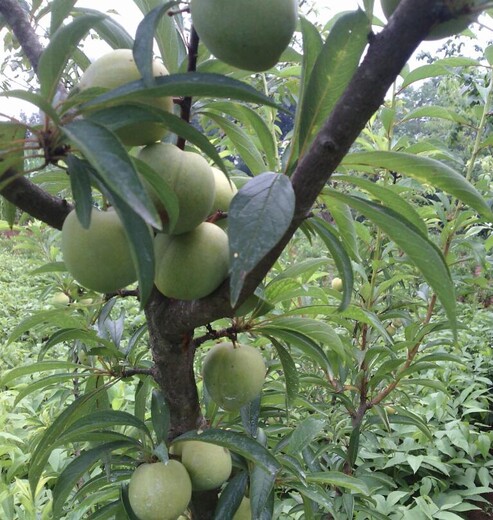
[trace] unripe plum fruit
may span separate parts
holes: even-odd
[[[229,450],[224,447],[201,441],[184,441],[182,449],[182,456],[181,461],[187,470],[189,474],[192,484],[193,491],[203,491],[215,489],[222,485],[230,476],[232,469],[232,462]]]
[[[212,347],[205,357],[202,368],[203,382],[212,400],[224,409],[230,411],[236,411],[256,397],[261,391],[265,378],[266,369],[263,357],[259,350],[248,345],[234,344],[230,342],[223,342]]]
[[[331,285],[332,289],[342,292],[343,288],[343,282],[341,278],[337,277],[336,277],[332,279]]]
[[[186,469],[179,461],[171,460],[165,463],[161,462],[140,465],[133,473],[129,483],[128,496],[131,507],[136,516],[141,520],[176,520],[186,509],[191,498],[192,488],[190,478]]]
[[[165,180],[178,198],[179,212],[177,223],[171,232],[177,235],[191,231],[207,218],[211,212],[215,194],[215,186],[214,175],[210,166],[202,156],[193,152],[183,151],[176,146],[168,143],[157,143],[146,147],[141,150],[138,157],[149,166]],[[169,227],[165,210],[153,189],[149,187],[149,193],[162,217],[164,231],[169,233]]]
[[[88,229],[84,229],[80,223],[74,210],[66,217],[62,229],[61,248],[65,265],[67,269],[79,284],[96,292],[107,293],[119,290],[136,281],[137,277],[128,240],[122,222],[115,211],[100,211],[94,208],[91,214],[91,221]]]
[[[191,0],[191,7],[192,22],[200,38],[211,53],[221,60],[233,66],[250,71],[263,71],[272,67],[278,62],[283,51],[287,48],[295,30],[297,21],[298,0]]]
[[[458,16],[457,17],[442,23],[440,23],[433,27],[425,40],[437,40],[461,33],[463,31],[472,23],[477,19],[478,13],[471,13]],[[452,12],[459,12],[467,8],[479,6],[486,1],[484,0],[448,0],[447,3]],[[401,0],[382,0],[381,3],[383,12],[387,19],[392,15],[400,1]]]
[[[229,179],[225,175],[222,171],[217,168],[213,167],[210,169],[212,169],[215,181],[215,196],[212,207],[212,212],[219,211],[228,212],[231,201],[238,190],[235,184]],[[215,224],[224,229],[227,227],[227,218],[216,220]]]
[[[113,89],[127,83],[141,79],[140,73],[135,63],[131,49],[115,49],[105,54],[90,64],[82,76],[78,86],[81,91],[96,87]],[[162,124],[154,122],[135,122],[121,127],[115,132],[126,146],[138,146],[153,143],[162,139],[168,131]],[[135,99],[131,101],[124,101],[125,104],[143,104],[173,113],[173,99],[167,95],[162,97]],[[155,59],[153,65],[153,73],[155,77],[168,75],[168,71],[164,65]]]
[[[177,235],[168,235],[161,233],[156,236],[155,243],[156,267],[155,285],[162,294],[170,298],[185,300],[192,300],[202,298],[213,292],[227,278],[229,267],[229,254],[228,239],[226,233],[216,225],[204,222],[188,233]]]

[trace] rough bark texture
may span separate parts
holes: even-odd
[[[411,55],[433,25],[451,16],[441,0],[402,0],[386,27],[377,35],[371,35],[367,53],[356,73],[308,152],[301,160],[292,177],[296,200],[295,216],[284,237],[247,278],[242,299],[249,295],[265,276],[309,211],[317,196],[370,118],[383,102],[386,93]],[[145,309],[148,322],[151,348],[155,364],[155,379],[167,397],[171,412],[171,438],[200,426],[202,421],[193,370],[194,351],[191,340],[195,328],[223,317],[233,315],[228,296],[229,289],[226,281],[213,295],[198,301],[188,302],[169,300],[155,291]],[[17,205],[21,199],[27,201],[21,208],[59,229],[65,215],[58,205],[42,198],[30,183],[15,181],[2,194]],[[34,66],[39,58],[39,47],[33,44],[33,31],[26,26],[24,15],[13,0],[0,0],[0,12],[4,14]],[[214,493],[205,497],[195,496],[192,507],[195,519],[205,520],[211,518],[216,500]],[[40,204],[45,210],[39,211]]]

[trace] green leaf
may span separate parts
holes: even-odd
[[[459,123],[465,125],[469,125],[470,123],[466,118],[447,108],[439,106],[423,106],[425,107],[420,107],[412,111],[400,120],[401,123],[414,119],[429,118],[435,118],[447,120]]]
[[[306,481],[309,482],[317,483],[334,486],[340,488],[347,489],[353,492],[369,496],[370,491],[365,482],[361,479],[356,478],[337,471],[326,471],[324,472],[318,472],[312,473],[306,476]]]
[[[300,156],[304,155],[324,122],[327,118],[352,77],[360,61],[363,52],[368,42],[367,38],[370,27],[368,18],[363,11],[359,10],[341,16],[332,28],[322,49],[314,65],[304,93],[301,105],[299,140]]]
[[[115,135],[103,126],[87,120],[80,119],[73,121],[62,127],[63,131],[72,142],[76,145],[99,175],[101,179],[114,195],[126,202],[129,206],[149,224],[158,229],[162,228],[160,218],[139,177],[133,162],[123,145]]]
[[[50,31],[50,35],[53,35],[70,13],[77,0],[53,0],[51,4],[51,16]]]
[[[211,110],[220,111],[228,115],[232,118],[242,123],[245,127],[249,127],[254,131],[265,154],[265,158],[268,168],[276,169],[276,153],[277,143],[275,138],[261,114],[257,111],[247,106],[242,104],[224,101],[212,102],[207,103],[207,108],[208,112]]]
[[[299,384],[299,379],[298,370],[294,361],[290,353],[277,341],[274,338],[270,338],[272,343],[276,350],[282,366],[285,384],[286,386],[286,392],[288,403],[288,407],[290,402],[294,401],[298,394]]]
[[[273,518],[271,515],[266,515],[267,512],[269,499],[271,498],[275,483],[276,478],[276,474],[268,471],[260,465],[254,465],[250,472],[250,487],[249,492],[252,518],[257,518],[261,520]]]
[[[72,154],[67,157],[67,164],[68,168],[72,193],[76,203],[75,208],[78,219],[84,229],[89,228],[93,206],[92,203],[92,198],[91,175],[92,168],[87,161],[83,160]]]
[[[296,454],[316,439],[323,430],[325,426],[325,421],[323,421],[314,417],[308,417],[299,423],[293,431],[287,447],[287,453]]]
[[[45,431],[37,444],[31,457],[28,476],[30,486],[32,495],[35,496],[39,480],[48,462],[49,457],[53,449],[57,444],[59,438],[66,428],[85,412],[86,405],[96,398],[102,387],[94,391],[84,395],[78,398],[62,411]]]
[[[414,225],[410,223],[401,215],[390,209],[360,198],[347,195],[331,190],[325,189],[324,194],[342,201],[362,213],[384,231],[409,257],[418,268],[426,280],[437,294],[447,314],[452,330],[456,333],[457,327],[454,285],[447,265],[442,253],[433,242],[424,237],[416,229]]]
[[[118,23],[112,18],[106,15],[104,19],[93,28],[96,33],[114,49],[133,48],[134,40],[130,35],[125,29],[125,28]],[[77,13],[86,14],[100,14],[98,10],[85,8],[77,8],[73,10]]]
[[[160,54],[166,66],[171,73],[177,72],[181,63],[186,59],[186,48],[182,36],[181,29],[183,25],[181,12],[177,12],[172,16],[165,16],[161,18],[155,31],[154,36],[159,48]],[[134,2],[139,8],[144,15],[151,11],[154,8],[162,4],[162,0],[134,0]]]
[[[59,123],[59,117],[56,111],[48,101],[42,96],[34,92],[27,91],[21,90],[9,90],[5,92],[0,92],[0,96],[5,97],[10,97],[23,100],[28,102],[35,106],[52,119],[55,123]],[[1,125],[5,124],[3,121]],[[25,135],[25,128],[24,133]]]
[[[126,234],[129,240],[134,264],[136,268],[139,286],[139,296],[141,308],[144,307],[152,291],[154,283],[155,262],[153,236],[150,231],[149,227],[143,219],[127,204],[126,200],[113,193],[106,193],[107,197],[118,214],[124,226]]]
[[[229,77],[210,73],[188,72],[155,78],[155,86],[146,88],[142,80],[131,82],[103,94],[85,103],[83,107],[94,108],[111,104],[120,103],[125,100],[140,99],[167,96],[188,96],[197,97],[228,98],[270,106],[286,111],[284,108],[275,103],[272,99],[245,83]]]
[[[76,17],[72,22],[65,26],[59,28],[51,38],[49,43],[43,52],[40,57],[38,68],[38,76],[40,84],[40,91],[41,95],[46,101],[51,102],[57,89],[64,69],[69,58],[76,50],[80,41],[87,33],[93,27],[103,20],[104,15],[100,13]]]
[[[175,192],[169,185],[164,178],[146,163],[138,158],[133,158],[133,159],[138,171],[154,190],[156,195],[166,211],[166,215],[168,220],[168,229],[171,233],[175,226],[179,215],[179,206],[178,199]]]
[[[218,503],[213,517],[217,519],[224,518],[233,518],[245,494],[248,481],[248,473],[245,471],[240,471],[232,478],[228,482],[226,486],[220,494]]]
[[[292,186],[288,177],[270,172],[266,172],[252,179],[240,189],[233,199],[228,212],[228,228],[231,270],[230,292],[232,307],[236,305],[242,289],[246,275],[255,268],[258,263],[277,243],[285,233],[291,223],[294,213],[295,198]]]
[[[135,42],[133,48],[133,55],[137,66],[139,70],[145,85],[149,87],[155,85],[152,62],[153,62],[153,54],[154,36],[158,23],[171,7],[178,5],[180,1],[172,1],[159,6],[153,9],[145,15],[143,19],[137,27]]]
[[[402,90],[414,82],[433,77],[434,78],[439,76],[452,75],[456,75],[455,67],[476,67],[479,65],[478,61],[470,58],[460,57],[455,57],[453,58],[449,58],[437,60],[432,64],[419,67],[405,75],[403,83],[400,88]]]
[[[343,312],[350,304],[354,280],[352,266],[350,258],[335,232],[327,222],[320,218],[315,217],[309,220],[309,224],[312,228],[320,237],[327,247],[335,263],[343,283],[343,295],[338,310]]]
[[[188,432],[175,439],[173,442],[185,440],[197,440],[223,446],[260,466],[270,473],[275,474],[279,471],[281,466],[274,456],[265,448],[255,440],[243,434],[233,431],[213,429],[208,429],[201,433],[193,432]]]
[[[152,391],[151,404],[151,417],[154,430],[158,444],[167,440],[170,423],[170,414],[168,406],[164,396],[161,391],[155,389]]]
[[[81,368],[79,364],[63,361],[49,360],[51,361],[44,361],[17,367],[10,370],[4,374],[0,381],[0,386],[4,387],[16,379],[29,375],[55,370],[77,370]]]
[[[474,209],[485,218],[493,220],[493,213],[479,192],[459,173],[444,163],[433,159],[400,152],[375,151],[349,154],[343,159],[342,164],[353,168],[360,166],[370,166],[376,168],[384,168],[402,173],[422,183],[436,187],[454,196]]]
[[[236,149],[238,153],[252,173],[256,175],[265,171],[267,167],[261,154],[250,137],[241,127],[224,117],[207,110],[200,112],[206,114],[208,118],[214,121],[224,132],[231,141]]]
[[[390,188],[380,185],[361,177],[341,175],[336,175],[333,180],[339,180],[353,184],[361,188],[382,202],[385,206],[390,208],[402,215],[425,237],[428,237],[428,231],[427,226],[414,207],[398,194]]]
[[[128,105],[120,106],[103,109],[93,113],[89,113],[84,117],[109,128],[113,131],[123,126],[127,125],[129,120],[137,122],[157,122],[161,123],[172,132],[182,137],[196,146],[218,165],[219,168],[226,172],[227,170],[222,160],[215,147],[203,133],[198,130],[192,125],[179,117],[169,112],[146,106]]]
[[[113,451],[124,448],[136,448],[136,444],[130,441],[116,441],[104,444],[82,453],[66,467],[60,475],[53,490],[53,516],[60,519],[63,515],[63,509],[71,492],[76,484],[83,476],[88,471],[105,456]]]
[[[360,253],[359,255],[357,235],[353,217],[350,209],[347,205],[333,199],[328,209],[336,224],[340,239],[342,242],[346,251],[353,260],[357,262],[361,262]]]
[[[126,426],[135,428],[145,433],[150,440],[151,434],[145,423],[133,415],[125,411],[108,409],[110,410],[103,410],[90,413],[73,422],[63,433],[60,437],[59,442],[60,445],[65,444],[65,437],[73,437],[77,435],[82,435],[89,432],[94,432],[108,428],[113,428],[117,426]]]

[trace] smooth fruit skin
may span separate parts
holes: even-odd
[[[337,277],[336,277],[332,279],[331,285],[332,289],[342,292],[343,288],[343,282],[341,278]]]
[[[213,213],[217,211],[228,212],[231,201],[238,190],[235,184],[229,179],[225,175],[222,171],[217,168],[213,167],[210,169],[212,169],[215,181],[215,196],[212,207],[212,211]],[[222,218],[214,223],[223,229],[227,229],[227,218]]]
[[[191,0],[191,7],[192,22],[201,40],[211,53],[221,60],[233,66],[250,71],[264,71],[274,66],[279,60],[282,53],[288,46],[296,27],[298,6],[298,0]]]
[[[93,209],[91,215],[91,221],[88,229],[84,229],[78,220],[74,209],[66,218],[62,228],[61,249],[65,266],[79,284],[96,292],[107,293],[119,290],[136,281],[137,277],[128,240],[123,226],[116,212],[112,211],[105,212]]]
[[[264,382],[266,370],[263,357],[257,349],[251,346],[238,344],[234,345],[230,342],[223,342],[212,347],[205,357],[202,368],[203,382],[212,400],[224,409],[230,411],[236,411],[256,397],[260,392]]]
[[[215,489],[222,485],[230,476],[232,469],[232,462],[229,450],[221,446],[199,441],[186,441],[183,444],[181,461],[189,473],[192,484],[193,491],[203,491]]]
[[[112,89],[129,82],[141,79],[141,75],[136,66],[131,49],[116,49],[100,57],[88,67],[81,78],[78,86],[81,91],[96,87]],[[159,141],[166,135],[167,129],[158,123],[145,122],[127,124],[115,132],[126,146],[137,146],[149,144]],[[138,100],[137,102],[173,113],[173,101],[171,97],[164,97]],[[153,76],[168,76],[168,71],[162,63],[154,60],[153,65]]]
[[[192,488],[190,478],[186,469],[181,463],[175,460],[170,460],[166,463],[160,462],[149,464],[143,464],[134,471],[130,480],[128,491],[129,501],[133,511],[140,520],[176,520],[186,509],[191,498]]]
[[[462,32],[472,23],[477,19],[477,13],[473,14],[467,15],[462,15],[442,23],[438,24],[433,28],[425,39],[429,41],[442,39]],[[452,11],[459,11],[467,7],[472,7],[480,5],[485,2],[483,0],[448,0],[448,5]],[[401,0],[382,0],[382,9],[387,19],[392,15],[400,1]]]
[[[233,517],[233,520],[251,520],[252,516],[251,515],[251,508],[250,499],[246,497],[245,496],[242,500],[238,509]]]
[[[162,233],[157,235],[155,241],[156,267],[155,285],[162,294],[170,298],[185,300],[192,300],[202,298],[213,292],[227,278],[229,267],[229,254],[228,239],[226,233],[216,225],[205,222],[188,233],[179,235],[167,235]]]
[[[146,147],[141,150],[138,157],[159,174],[168,184],[178,198],[179,210],[178,220],[174,228],[171,232],[177,235],[191,231],[207,218],[211,212],[215,194],[215,186],[214,175],[211,168],[205,159],[198,153],[183,151],[173,144],[165,143],[157,143]],[[152,188],[148,189],[163,220],[163,231],[169,232],[165,211]]]

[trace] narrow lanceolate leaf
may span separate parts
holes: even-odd
[[[457,330],[455,299],[454,285],[446,262],[441,252],[435,244],[425,237],[399,213],[375,203],[356,197],[347,195],[331,190],[325,189],[324,194],[342,201],[363,214],[386,233],[408,256],[420,271],[425,279],[436,293],[444,308],[453,330]]]
[[[186,48],[179,28],[183,27],[183,18],[180,11],[176,9],[174,15],[161,17],[154,32],[154,37],[157,42],[161,56],[170,73],[176,73],[180,65],[186,58]],[[144,15],[162,4],[162,0],[133,0]]]
[[[50,35],[53,35],[67,17],[71,11],[77,0],[53,0],[50,7],[51,14],[50,31]]]
[[[167,438],[170,422],[170,415],[169,408],[163,394],[155,388],[152,393],[151,402],[151,417],[153,426],[157,439],[158,444],[167,440]]]
[[[269,515],[265,516],[267,512],[269,497],[270,499],[275,483],[276,475],[266,470],[262,467],[258,465],[254,465],[250,473],[250,488],[249,492],[252,516],[252,518],[257,518],[261,520],[272,518]]]
[[[248,481],[248,473],[245,471],[241,471],[234,476],[234,477],[230,479],[226,486],[220,494],[218,503],[215,511],[214,518],[220,519],[221,518],[233,518],[245,494]]]
[[[480,65],[478,61],[471,58],[459,57],[454,58],[447,58],[435,61],[433,64],[425,65],[417,68],[405,75],[401,89],[405,88],[414,82],[433,77],[449,75],[456,75],[455,68],[458,67],[476,67]]]
[[[0,96],[10,97],[23,100],[28,102],[35,106],[43,112],[48,116],[55,122],[59,122],[59,117],[57,113],[50,103],[42,96],[34,92],[27,91],[21,90],[10,90],[5,92],[1,92]]]
[[[354,279],[351,261],[349,256],[338,237],[334,231],[327,222],[320,218],[316,217],[309,220],[309,224],[320,237],[327,247],[336,265],[338,271],[343,283],[343,296],[338,309],[341,311],[345,310],[350,304]]]
[[[188,96],[197,97],[228,98],[270,106],[285,111],[283,107],[276,104],[272,99],[245,83],[232,78],[217,74],[193,72],[188,72],[155,78],[155,86],[147,88],[142,80],[131,82],[103,94],[87,102],[84,106],[89,107],[108,106],[113,103],[125,100],[149,98],[167,96]]]
[[[215,148],[203,133],[187,122],[172,113],[147,106],[127,105],[111,107],[85,114],[84,117],[102,125],[113,131],[123,126],[127,125],[129,121],[136,122],[158,122],[167,128],[172,132],[182,137],[199,148],[207,156],[216,163],[219,168],[226,172],[227,170],[222,159]]]
[[[288,229],[294,214],[295,198],[292,186],[288,177],[270,172],[266,172],[254,178],[241,188],[232,200],[228,214],[228,228],[231,268],[230,296],[232,305],[236,305],[242,289],[246,275],[253,270],[258,263],[277,243]]]
[[[74,370],[80,369],[80,365],[66,361],[48,360],[14,368],[6,372],[0,380],[0,384],[3,388],[8,385],[13,381],[21,377],[34,374],[55,370]]]
[[[149,224],[159,229],[161,225],[160,220],[155,208],[140,179],[133,163],[124,146],[113,133],[101,125],[90,121],[81,119],[73,121],[61,128],[67,136],[81,152],[101,177],[107,187],[116,195],[124,201]]]
[[[63,508],[66,503],[68,497],[76,484],[84,475],[87,471],[91,470],[96,463],[101,462],[102,457],[117,449],[128,448],[134,449],[138,448],[137,442],[130,439],[126,441],[116,441],[107,443],[82,453],[69,464],[60,475],[53,491],[53,514],[54,518],[61,518],[63,515]]]
[[[280,468],[280,464],[270,452],[258,442],[250,437],[240,433],[226,430],[208,429],[201,433],[193,432],[189,432],[175,439],[175,441],[188,440],[197,440],[223,446],[257,464],[272,474],[276,474]]]
[[[171,7],[181,3],[177,1],[172,1],[159,6],[147,13],[137,28],[135,42],[133,49],[133,55],[137,66],[141,74],[143,81],[146,86],[153,86],[155,83],[152,64],[153,60],[153,52],[154,36],[156,29],[158,23]]]
[[[272,343],[276,350],[282,366],[286,388],[286,392],[288,403],[293,401],[298,396],[299,380],[298,370],[294,361],[290,353],[282,345],[282,344],[273,338],[270,338]]]
[[[70,154],[67,159],[68,170],[70,173],[70,181],[72,194],[76,203],[75,208],[78,219],[84,229],[88,228],[90,224],[92,209],[92,199],[91,176],[92,168],[87,161],[83,160],[72,154]]]
[[[239,122],[246,128],[250,127],[255,133],[259,141],[259,145],[265,154],[265,159],[268,163],[268,167],[275,169],[276,165],[276,149],[277,145],[275,137],[262,115],[258,111],[243,104],[225,101],[218,101],[207,103],[207,111],[211,110],[223,112]]]
[[[314,65],[303,96],[299,132],[300,156],[304,155],[323,123],[331,112],[335,104],[346,87],[358,65],[367,43],[367,37],[369,29],[369,20],[363,11],[359,10],[342,16],[333,26],[321,51]]]
[[[339,180],[353,184],[359,187],[381,201],[385,206],[390,208],[402,215],[412,224],[426,237],[428,236],[428,230],[426,225],[415,208],[396,192],[389,188],[378,184],[367,179],[361,177],[341,175],[333,176],[333,180]]]
[[[132,257],[135,265],[139,284],[139,289],[140,303],[142,307],[145,305],[152,291],[154,280],[155,261],[153,245],[153,237],[150,229],[147,223],[129,205],[125,199],[113,192],[107,191],[104,193],[118,214],[124,226],[126,235],[130,243]],[[101,183],[108,188],[101,177],[100,179]]]
[[[126,48],[131,49],[134,43],[134,39],[130,35],[123,26],[118,23],[112,18],[108,16],[104,18],[94,27],[94,31],[114,49],[119,49]],[[81,8],[77,8],[73,10],[77,13],[86,14],[97,14],[100,12],[95,9]]]
[[[63,411],[44,432],[35,449],[31,457],[28,475],[28,478],[32,495],[35,496],[39,480],[45,468],[52,451],[57,444],[59,438],[66,428],[71,424],[86,411],[84,409],[91,400],[97,398],[100,389],[93,392],[83,395],[77,399],[66,408]]]
[[[359,166],[368,166],[376,168],[384,168],[404,174],[422,183],[431,185],[452,195],[474,209],[481,215],[488,219],[493,219],[491,210],[481,195],[472,184],[467,181],[461,174],[442,162],[433,159],[400,152],[375,151],[349,154],[344,158],[342,165],[356,169]]]
[[[40,89],[41,95],[46,101],[50,102],[53,98],[58,86],[61,76],[69,58],[76,50],[81,39],[86,35],[89,30],[97,24],[104,18],[103,14],[93,14],[79,17],[67,25],[59,28],[52,37],[49,44],[41,55],[38,68],[38,76],[40,83]]]
[[[428,118],[435,118],[448,120],[467,125],[471,123],[467,119],[454,111],[440,106],[426,106],[424,107],[420,107],[414,110],[401,119],[401,122],[405,122],[413,119]]]
[[[240,127],[236,124],[222,116],[206,110],[206,111],[201,112],[206,114],[208,118],[214,121],[224,132],[235,147],[237,152],[254,175],[264,172],[267,168],[262,155],[249,135]]]
[[[369,495],[370,492],[366,483],[362,480],[337,471],[324,471],[326,472],[312,473],[306,476],[306,481],[309,482],[318,483],[337,487],[347,489],[351,491],[365,495]]]
[[[287,446],[288,453],[295,454],[299,453],[304,448],[317,438],[323,430],[325,426],[325,421],[320,420],[313,417],[308,417],[300,422],[294,430],[289,441],[288,448]]]

